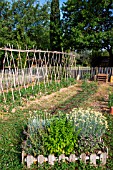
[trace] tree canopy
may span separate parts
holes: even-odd
[[[113,63],[113,4],[112,0],[67,0],[67,2],[63,3],[62,10],[62,19],[60,16],[60,11],[59,0],[47,0],[49,1],[41,6],[40,1],[34,0],[14,0],[10,1],[6,0],[2,0],[0,3],[0,47],[3,47],[9,44],[13,45],[16,48],[18,44],[18,46],[25,49],[26,47],[30,49],[30,48],[45,49],[50,49],[56,51],[61,51],[62,46],[64,50],[74,50],[79,51],[84,50],[100,50],[104,49],[108,51],[110,58],[110,64]]]
[[[51,8],[50,21],[50,44],[51,50],[53,50],[60,51],[61,49],[61,30],[60,15],[59,0],[52,0],[51,4]]]
[[[49,16],[50,7],[49,1],[48,3],[41,6],[37,0],[25,0],[23,1],[21,0],[9,2],[4,0],[5,1],[0,2],[0,28],[0,46],[2,47],[10,43],[12,45],[17,46],[17,45],[21,47],[22,48],[26,48],[27,45],[29,49],[30,48],[33,48],[33,46],[37,47],[39,49],[45,49],[49,48],[49,26],[50,14]]]
[[[65,50],[66,49],[70,47],[75,50],[88,49],[95,49],[97,50],[102,49],[106,49],[111,57],[113,54],[113,5],[112,0],[100,0],[102,1],[96,0],[69,0],[63,5],[62,9],[63,15],[62,23],[63,27],[63,37]]]

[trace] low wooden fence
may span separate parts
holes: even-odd
[[[94,166],[97,166],[98,165],[97,160],[99,160],[100,164],[100,166],[104,166],[106,163],[108,157],[108,153],[106,152],[97,151],[99,152],[97,153],[92,153],[89,155],[85,155],[87,154],[83,153],[78,157],[74,154],[70,154],[70,156],[68,157],[64,155],[66,154],[62,154],[58,157],[56,157],[52,154],[47,157],[42,156],[44,155],[39,155],[37,158],[32,156],[33,155],[28,154],[27,156],[23,150],[22,152],[22,164],[25,164],[26,162],[27,168],[30,168],[32,164],[43,164],[44,162],[48,162],[48,164],[53,165],[55,165],[53,164],[57,161],[58,162],[62,161],[75,162],[79,160],[82,160],[86,165],[86,162],[88,162]]]
[[[85,79],[83,78],[87,75],[85,74],[89,75],[90,79],[94,79],[94,76],[98,74],[108,74],[108,80],[111,76],[112,74],[113,76],[113,67],[74,67],[76,68],[72,68],[71,71],[72,77],[77,78],[78,74],[80,79]]]
[[[14,89],[17,85],[21,85],[28,84],[34,81],[42,81],[46,79],[46,78],[50,76],[51,77],[55,74],[60,76],[60,75],[64,74],[62,73],[62,69],[64,72],[64,68],[62,67],[61,67],[57,69],[53,67],[46,67],[42,66],[44,67],[35,67],[19,69],[10,68],[5,68],[5,69],[0,71],[0,90],[2,89],[6,89],[14,87]],[[75,78],[76,79],[81,79],[81,80],[86,78],[86,77],[91,80],[94,80],[95,75],[100,74],[107,74],[108,76],[108,82],[113,72],[113,67],[77,67],[66,67],[65,70],[66,76]],[[56,70],[56,74],[55,72]]]

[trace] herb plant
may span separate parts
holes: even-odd
[[[109,93],[108,104],[109,108],[113,106],[113,93],[111,93],[113,92]]]
[[[101,138],[105,133],[105,132],[108,127],[106,117],[101,114],[103,113],[97,112],[89,108],[86,110],[81,109],[83,108],[76,109],[75,107],[71,112],[71,113],[67,115],[68,118],[72,120],[75,124],[75,128],[76,130],[80,129],[80,137],[79,144],[80,150],[84,151],[88,151],[92,152],[96,149],[101,149],[101,146],[102,148],[104,144],[102,143]]]
[[[48,154],[52,154],[54,153],[56,155],[64,154],[68,155],[74,152],[77,147],[78,139],[79,130],[77,131],[75,131],[74,124],[64,116],[62,117],[53,119],[50,124],[51,125],[47,126],[47,131],[45,136],[44,145],[46,149]]]
[[[72,153],[76,150],[78,141],[78,135],[80,132],[79,130],[75,131],[74,125],[73,122],[66,118],[65,114],[64,116],[56,117],[56,116],[50,119],[39,119],[37,118],[33,119],[32,124],[31,122],[28,126],[27,148],[26,149],[27,153],[30,153],[36,156],[40,154],[47,155],[51,154],[55,154],[57,156],[64,153],[64,154],[68,155]]]

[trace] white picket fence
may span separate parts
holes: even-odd
[[[53,165],[55,165],[53,164],[57,161],[58,162],[62,161],[75,162],[79,160],[82,160],[86,165],[86,162],[88,162],[92,165],[94,166],[98,165],[97,160],[100,160],[100,166],[104,166],[106,163],[108,156],[108,150],[107,148],[107,152],[98,151],[98,153],[92,153],[89,155],[85,155],[87,154],[83,153],[78,157],[74,154],[70,154],[70,156],[68,157],[64,155],[66,154],[62,154],[58,157],[55,157],[54,154],[51,154],[47,157],[42,156],[44,155],[39,155],[37,158],[32,156],[33,155],[28,154],[27,156],[24,150],[22,152],[22,164],[25,164],[26,162],[27,168],[30,168],[32,164],[43,164],[44,162],[48,162],[48,164]]]

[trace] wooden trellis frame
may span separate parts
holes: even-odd
[[[73,61],[75,64],[75,60],[76,56],[72,53],[61,52],[53,51],[35,50],[37,49],[26,50],[9,48],[5,47],[6,48],[0,48],[0,51],[4,51],[5,55],[3,61],[3,67],[0,71],[0,94],[4,96],[3,97],[5,102],[7,101],[6,92],[8,93],[10,89],[12,93],[12,98],[13,102],[15,100],[14,95],[14,91],[18,89],[20,93],[20,89],[24,87],[25,89],[27,88],[27,84],[32,83],[32,89],[33,89],[35,85],[39,85],[41,80],[43,80],[45,84],[50,78],[52,82],[53,75],[54,73],[54,78],[56,82],[63,74],[60,72],[64,72],[65,76],[65,78],[72,77],[71,72],[71,68],[73,65]],[[25,57],[24,55],[24,62],[22,56],[24,53]],[[69,68],[66,68],[68,64]],[[20,94],[20,99],[21,97],[21,92]],[[6,62],[7,64],[7,69],[6,66]],[[16,58],[14,58],[15,56],[16,54]],[[34,64],[35,62],[35,66],[34,68]],[[65,61],[65,63],[62,62]],[[13,64],[13,69],[12,67]]]

